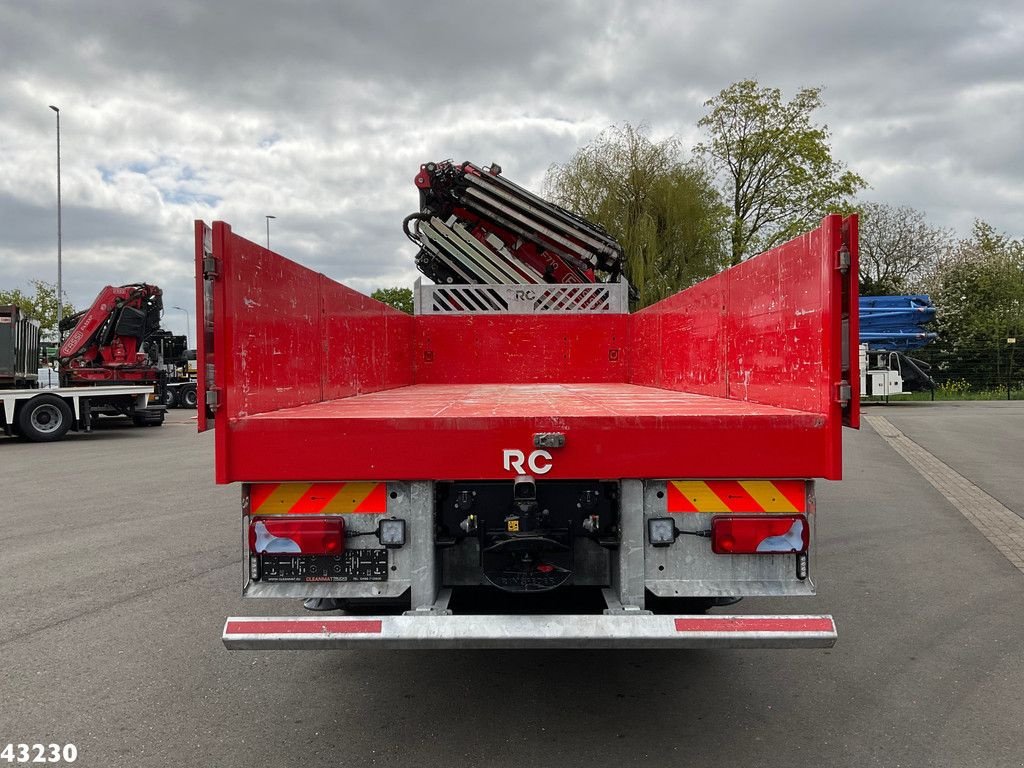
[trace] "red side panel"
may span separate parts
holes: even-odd
[[[223,348],[217,350],[217,365],[224,370],[224,388],[231,396],[223,396],[217,416],[231,419],[321,400],[320,361],[320,275],[247,240],[234,235],[226,224],[214,222],[214,252],[221,274],[217,281],[223,284],[223,304],[215,307],[216,322],[223,327]]]
[[[711,395],[820,414],[828,434],[829,478],[841,477],[841,425],[859,426],[857,353],[857,218],[831,215],[824,218],[821,227],[706,280],[632,316],[633,383]]]
[[[413,318],[319,274],[322,345],[322,361],[317,362],[322,373],[323,401],[412,384],[411,354],[413,330]]]
[[[607,382],[626,382],[628,378],[628,351],[629,317],[625,315],[522,315],[436,316],[426,315],[416,318],[416,383],[428,384]]]
[[[829,290],[832,265],[822,263],[835,259],[839,246],[838,217],[827,217],[820,228],[749,260],[722,274],[728,281],[727,335],[729,340],[726,363],[728,369],[730,398],[826,414],[830,395],[829,334],[831,306]]]
[[[211,230],[196,222],[197,275],[197,310],[200,326],[208,331],[200,334],[197,357],[206,363],[200,367],[200,430],[207,428],[207,403],[215,397],[216,450],[217,482],[227,482],[239,478],[229,477],[230,454],[238,445],[231,435],[248,416],[411,383],[412,318],[232,233],[228,224],[215,221]],[[263,448],[273,454],[273,445]]]
[[[632,315],[633,356],[633,383],[720,397],[728,397],[726,339],[727,281],[718,276],[705,281]]]

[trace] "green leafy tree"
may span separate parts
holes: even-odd
[[[392,307],[408,314],[413,314],[413,294],[410,288],[393,287],[391,288],[384,288],[376,290],[371,294],[371,298],[375,299]]]
[[[936,327],[939,337],[931,351],[931,360],[937,369],[937,379],[967,380],[975,389],[992,390],[1005,387],[1015,346],[1007,343],[1007,339],[1024,337],[1024,240],[1016,240],[998,232],[988,223],[976,220],[971,238],[962,241],[944,258],[939,261],[924,283],[936,306]],[[1013,363],[1019,388],[1022,365],[1019,356]]]
[[[907,207],[868,202],[858,206],[860,212],[859,233],[859,282],[861,295],[895,295],[916,291],[921,281],[954,246],[955,240],[952,231],[929,225],[923,212]]]
[[[867,183],[832,157],[828,127],[814,123],[813,113],[823,106],[820,87],[801,88],[792,100],[785,102],[779,89],[761,86],[752,78],[732,84],[704,103],[709,112],[697,123],[707,136],[695,149],[722,181],[723,196],[731,207],[731,263],[736,264],[748,256],[778,244],[814,226],[825,213],[849,207],[849,199]]]
[[[654,142],[643,126],[626,125],[609,128],[590,144],[578,150],[564,165],[551,165],[544,181],[545,194],[552,200],[602,227],[622,244],[626,257],[625,274],[639,293],[639,304],[644,307],[719,271],[727,260],[722,236],[728,213],[706,172],[700,166],[682,159],[679,140],[674,137]]]
[[[30,282],[34,289],[34,294],[28,294],[17,288],[9,290],[0,290],[0,305],[17,305],[30,317],[40,322],[40,330],[41,338],[47,340],[57,340],[57,292],[55,284],[39,280],[34,280]],[[65,318],[75,313],[75,309],[67,300],[65,292],[62,314]]]

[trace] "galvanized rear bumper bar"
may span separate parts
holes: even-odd
[[[828,615],[751,616],[735,615],[678,616],[628,615],[564,615],[542,616],[414,615],[371,617],[232,617],[227,620],[222,637],[225,647],[232,650],[345,649],[378,647],[398,649],[513,648],[821,648],[834,646],[837,636],[834,620]]]

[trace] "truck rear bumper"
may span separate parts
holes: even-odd
[[[412,615],[375,617],[232,617],[227,620],[222,637],[225,648],[236,650],[352,649],[373,647],[399,649],[530,648],[822,648],[834,646],[838,635],[831,615],[750,616],[738,615],[678,616],[642,614],[628,615],[548,615],[544,616]]]

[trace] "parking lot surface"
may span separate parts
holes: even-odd
[[[193,412],[177,411],[163,428],[101,430],[47,446],[0,438],[3,491],[0,623],[0,742],[76,743],[80,766],[575,766],[579,765],[1024,766],[1024,651],[1024,577],[937,491],[870,428],[846,434],[846,481],[818,484],[817,598],[740,603],[743,612],[828,612],[836,616],[840,642],[830,651],[479,651],[227,652],[219,641],[225,615],[302,612],[297,604],[242,600],[238,489],[212,483],[213,434],[195,435]],[[1019,514],[1020,498],[1013,485],[1024,442],[1024,410],[983,404],[891,406],[877,412]]]
[[[883,414],[904,433],[927,450],[962,474],[1024,519],[1024,495],[1021,491],[1021,482],[1024,475],[1024,400],[1010,401],[972,402],[903,403],[871,408],[869,412]]]

